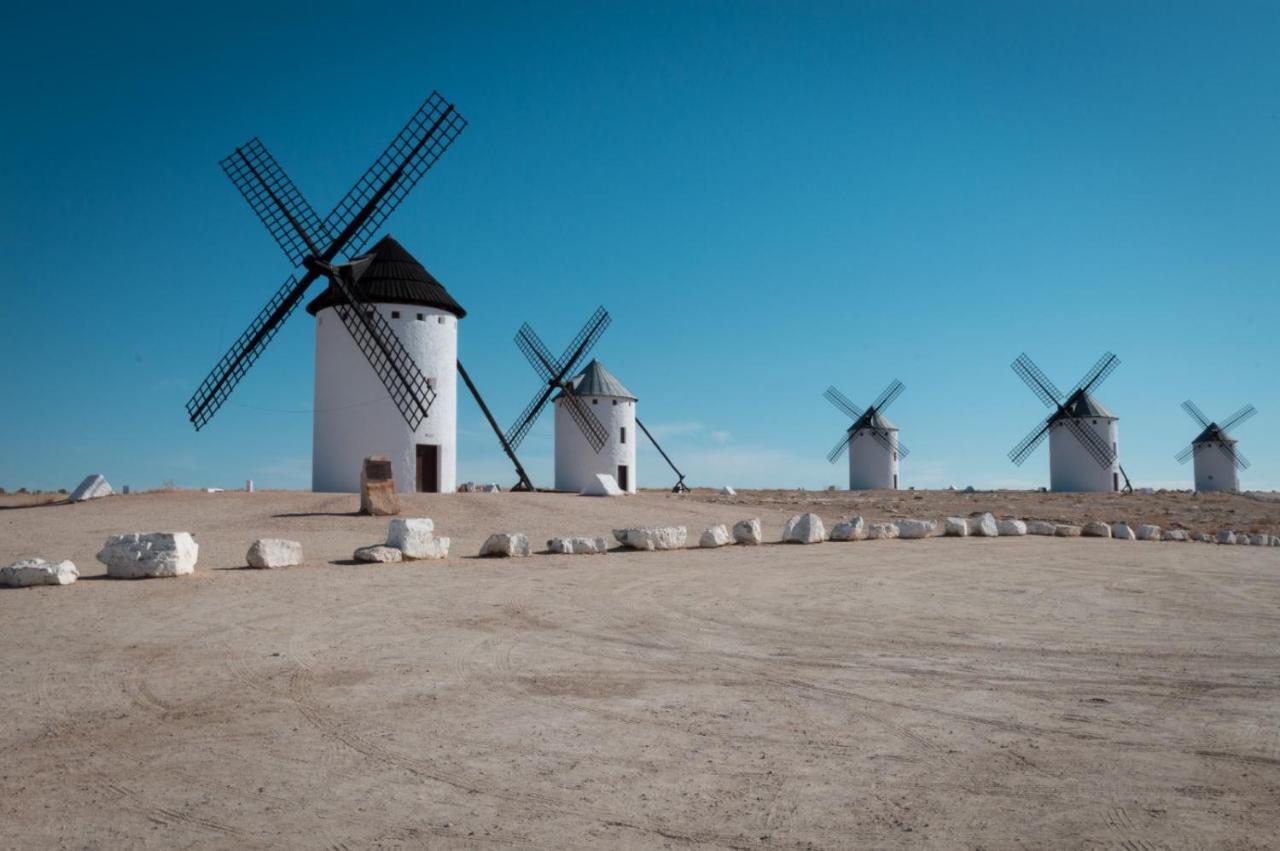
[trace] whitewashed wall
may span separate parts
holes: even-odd
[[[882,489],[895,489],[895,477],[899,472],[899,463],[897,449],[899,432],[895,429],[888,432],[887,436],[892,449],[886,448],[872,434],[870,429],[859,429],[848,446],[849,466],[849,490]]]
[[[1239,491],[1238,470],[1234,463],[1220,447],[1219,442],[1200,444],[1201,448],[1195,453],[1194,462],[1195,487],[1197,491]]]
[[[606,430],[608,438],[598,454],[586,439],[562,401],[555,402],[555,489],[579,493],[599,473],[616,477],[618,465],[627,465],[629,469],[628,492],[635,493],[637,488],[636,450],[637,440],[635,400],[604,396],[582,396],[582,400],[587,408],[594,412]],[[626,431],[626,443],[621,442],[621,431],[624,427]]]
[[[416,305],[379,304],[374,306],[387,320],[425,375],[435,380],[436,397],[428,416],[414,433],[332,307],[316,314],[315,403],[313,449],[313,490],[321,492],[359,492],[361,461],[368,455],[383,454],[391,458],[397,491],[410,492],[416,489],[416,444],[439,444],[439,491],[450,493],[456,489],[457,317],[447,311]],[[393,311],[401,313],[399,319],[390,318]]]
[[[1118,432],[1118,420],[1114,418],[1098,417],[1081,418],[1081,423],[1092,430],[1117,453],[1111,466],[1101,466],[1090,452],[1062,421],[1051,426],[1049,437],[1050,465],[1050,490],[1057,492],[1105,492],[1117,490],[1117,480],[1122,487],[1124,481],[1119,475]]]

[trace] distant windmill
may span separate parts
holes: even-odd
[[[1175,458],[1183,465],[1194,456],[1195,487],[1197,491],[1239,491],[1238,471],[1249,468],[1250,464],[1237,447],[1237,440],[1228,433],[1229,429],[1241,424],[1254,416],[1257,412],[1253,404],[1248,404],[1224,420],[1221,425],[1208,419],[1193,401],[1187,400],[1180,406],[1203,430]]]
[[[557,359],[527,322],[521,325],[514,341],[544,383],[505,434],[505,441],[514,449],[524,440],[549,400],[555,403],[555,489],[580,493],[597,474],[610,474],[624,491],[634,493],[637,488],[636,463],[636,426],[643,431],[679,477],[673,492],[687,491],[683,476],[636,415],[637,398],[597,360],[590,361],[579,372],[579,366],[610,324],[611,316],[600,306]]]
[[[843,437],[827,455],[828,461],[834,464],[847,447],[849,454],[849,490],[878,489],[897,489],[899,482],[899,460],[909,455],[909,450],[899,441],[899,429],[882,414],[894,402],[906,387],[895,378],[865,411],[850,400],[832,385],[822,395],[854,421]]]
[[[1050,437],[1050,489],[1054,491],[1120,491],[1120,477],[1125,477],[1125,489],[1132,490],[1118,460],[1118,418],[1098,402],[1091,394],[1121,362],[1113,353],[1106,352],[1068,394],[1063,394],[1024,352],[1011,364],[1014,371],[1052,412],[1010,451],[1009,457],[1017,465],[1021,465],[1046,437]]]
[[[454,490],[456,474],[456,374],[461,374],[524,481],[528,480],[471,379],[457,359],[457,323],[466,313],[432,275],[396,241],[387,236],[365,254],[364,250],[383,223],[467,125],[454,107],[433,91],[381,155],[323,221],[258,138],[254,138],[220,162],[224,170],[298,271],[286,281],[205,379],[185,407],[197,431],[208,423],[302,300],[309,287],[323,275],[330,287],[307,307],[316,317],[316,376],[313,451],[313,490],[357,491],[361,458],[373,454],[389,454],[398,489],[448,492]],[[335,262],[340,254],[354,259],[347,263]]]

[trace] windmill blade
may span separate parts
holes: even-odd
[[[1101,467],[1109,467],[1115,462],[1115,454],[1113,449],[1090,427],[1079,418],[1071,417],[1064,420],[1065,425]]]
[[[1228,443],[1222,443],[1221,448],[1225,452],[1239,470],[1247,469],[1251,464],[1243,455],[1236,446]]]
[[[581,398],[566,389],[561,398],[566,408],[585,438],[597,454],[601,451],[608,437],[608,432],[593,411],[585,404]]]
[[[562,379],[573,371],[585,356],[594,346],[611,322],[611,317],[604,307],[600,305],[571,341],[556,364],[555,374]]]
[[[1192,444],[1187,446],[1174,457],[1181,464],[1187,463],[1193,456],[1198,451],[1196,445]]]
[[[868,408],[882,413],[903,391],[905,387],[900,381],[894,379]]]
[[[384,151],[324,220],[324,238],[337,240],[342,234],[347,234],[330,257],[345,249],[348,257],[358,255],[390,214],[451,145],[468,123],[453,106],[433,91]]]
[[[528,324],[524,323],[518,331],[515,338],[516,345],[524,355],[534,369],[545,381],[554,381],[556,377],[555,372],[555,361],[549,350],[543,342]]]
[[[220,161],[220,165],[294,266],[300,266],[307,257],[321,253],[316,240],[325,241],[326,234],[319,218],[299,190],[259,139],[255,137]]]
[[[1105,352],[1075,387],[1069,396],[1079,392],[1090,393],[1099,386],[1113,372],[1120,362],[1119,358],[1111,352]]]
[[[1252,404],[1248,404],[1239,410],[1226,419],[1220,426],[1224,432],[1246,421],[1254,416],[1258,412]]]
[[[846,432],[839,442],[832,448],[827,455],[827,459],[830,463],[834,464],[847,448],[852,438],[852,432]]]
[[[1198,407],[1192,400],[1187,400],[1180,404],[1182,408],[1202,429],[1208,427],[1211,423],[1205,414]]]
[[[1047,419],[1039,424],[1018,443],[1007,455],[1015,465],[1020,466],[1038,446],[1048,434],[1050,421]]]
[[[909,449],[899,441],[896,443],[890,439],[888,432],[875,429],[871,429],[870,432],[872,436],[882,447],[891,452],[897,452],[899,461],[909,455]]]
[[[823,395],[831,403],[838,409],[854,420],[861,418],[865,411],[850,400],[834,386],[829,386]]]
[[[303,278],[289,277],[236,340],[202,382],[186,405],[188,416],[198,432],[225,402],[234,388],[260,356],[281,326],[297,307],[303,295],[318,274],[309,270]]]
[[[899,439],[896,445],[896,447],[898,454],[899,460],[904,459],[910,454],[909,448]]]
[[[1012,369],[1046,406],[1055,409],[1063,398],[1062,393],[1025,352],[1020,354],[1011,365]]]
[[[514,448],[518,448],[532,428],[555,389],[554,385],[549,384],[540,388],[505,434],[506,441]]]

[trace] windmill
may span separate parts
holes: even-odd
[[[1252,404],[1246,405],[1222,421],[1221,425],[1208,419],[1193,401],[1187,400],[1180,406],[1202,430],[1187,447],[1174,457],[1183,465],[1194,456],[1195,490],[1200,491],[1239,491],[1238,471],[1249,468],[1250,463],[1237,448],[1237,439],[1229,434],[1228,430],[1252,418],[1257,412]]]
[[[1113,353],[1106,352],[1065,396],[1026,354],[1022,353],[1011,365],[1014,371],[1052,412],[1009,452],[1009,458],[1017,465],[1021,465],[1046,437],[1050,437],[1050,489],[1054,491],[1120,491],[1120,477],[1125,476],[1125,490],[1133,490],[1118,461],[1118,418],[1098,402],[1091,394],[1116,368],[1120,361]]]
[[[258,138],[254,138],[220,162],[223,169],[296,268],[204,380],[185,407],[197,431],[207,424],[300,303],[312,283],[325,276],[330,287],[308,307],[317,319],[317,356],[315,436],[313,443],[313,489],[350,491],[357,489],[360,457],[389,452],[400,489],[452,491],[456,474],[456,372],[461,374],[524,481],[528,479],[468,374],[456,358],[456,321],[466,314],[433,277],[394,240],[384,239],[370,252],[363,251],[383,223],[468,124],[450,103],[433,91],[382,153],[323,221]],[[324,332],[326,308],[347,334]],[[352,406],[331,404],[343,394],[360,396]],[[398,323],[403,312],[423,326]],[[348,263],[335,262],[340,255],[354,258]],[[385,391],[381,399],[369,395],[372,391]]]
[[[849,452],[849,490],[880,489],[898,489],[899,461],[910,453],[907,447],[899,441],[899,429],[884,416],[884,412],[906,388],[895,378],[865,411],[833,386],[829,386],[823,395],[837,408],[853,420],[842,438],[826,456],[833,465],[847,448]]]
[[[598,307],[557,359],[527,322],[517,331],[515,342],[541,380],[542,384],[504,436],[511,448],[518,447],[530,431],[549,400],[555,403],[555,489],[579,493],[598,474],[610,474],[624,491],[634,493],[637,488],[636,463],[636,426],[646,435],[679,478],[673,492],[685,492],[684,477],[636,415],[637,398],[597,360],[593,359],[579,370],[579,366],[610,324],[611,318],[604,307]]]

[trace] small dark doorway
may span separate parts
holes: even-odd
[[[1113,491],[1119,491],[1119,487],[1118,480],[1119,474],[1113,471]]]
[[[893,474],[893,489],[898,489],[898,474]]]
[[[629,471],[627,465],[619,465],[617,469],[617,483],[621,490],[625,491],[629,490],[629,484],[628,475]]]
[[[439,445],[418,444],[416,448],[416,491],[434,493],[439,492]]]

